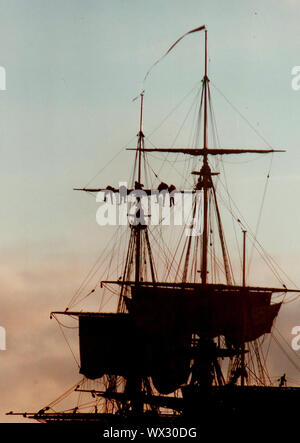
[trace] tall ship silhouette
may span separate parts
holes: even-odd
[[[214,134],[214,120],[208,71],[207,30],[204,25],[188,32],[171,46],[165,56],[187,35],[199,32],[204,38],[203,64],[204,73],[196,99],[196,117],[194,143],[185,147],[165,147],[153,146],[145,135],[143,127],[144,91],[137,98],[140,102],[139,128],[136,147],[128,147],[128,156],[134,155],[133,171],[128,182],[119,185],[118,177],[113,177],[114,183],[93,188],[87,187],[75,189],[100,196],[98,200],[122,214],[127,226],[115,226],[118,232],[110,244],[112,251],[104,255],[105,273],[95,287],[77,295],[65,311],[55,311],[50,314],[63,325],[63,320],[72,321],[78,330],[81,380],[58,399],[36,412],[22,413],[25,417],[43,422],[93,422],[110,424],[131,423],[182,423],[186,421],[199,423],[208,416],[219,414],[244,416],[250,413],[288,411],[300,396],[299,387],[287,387],[285,373],[276,381],[268,372],[266,343],[285,299],[300,292],[296,287],[288,287],[280,277],[278,285],[249,285],[247,281],[247,244],[256,241],[255,235],[233,206],[229,205],[229,211],[240,235],[240,268],[236,270],[229,255],[220,202],[223,186],[221,171],[224,157],[251,155],[284,155],[282,150],[219,147]],[[169,177],[161,176],[159,165],[167,160],[189,180],[190,187],[179,186],[171,172]],[[259,244],[258,248],[264,259],[274,271],[275,265]],[[86,310],[82,305],[93,296],[94,310]],[[73,405],[63,408],[63,403],[70,396],[77,397]],[[81,305],[79,309],[74,308],[77,302]],[[156,167],[151,163],[154,157]]]

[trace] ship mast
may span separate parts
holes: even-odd
[[[140,95],[141,99],[140,114],[140,126],[138,136],[137,151],[138,167],[137,176],[139,186],[141,183],[141,160],[142,150],[144,146],[144,135],[142,130],[143,118],[143,99],[144,95],[143,91]],[[138,283],[140,280],[140,268],[141,234],[141,225],[139,222],[135,227],[134,225],[136,240],[135,263],[135,281]],[[137,196],[137,204],[140,209],[138,210],[142,211],[141,204],[141,199]]]
[[[203,241],[202,250],[201,280],[204,285],[207,281],[207,258],[208,250],[207,252],[208,240],[208,194],[209,184],[211,180],[210,177],[210,169],[208,163],[207,153],[205,153],[203,157],[203,165],[201,171],[203,174],[203,183],[204,203],[203,226],[203,234],[202,241]],[[205,73],[203,78],[204,98],[204,124],[203,147],[205,151],[207,148],[207,94],[208,84],[209,80],[207,74],[207,30],[205,30]]]
[[[285,151],[269,149],[247,149],[249,148],[229,149],[208,147],[208,109],[211,105],[211,100],[208,73],[208,53],[207,42],[208,40],[207,31],[204,26],[184,34],[186,35],[199,30],[205,29],[205,66],[204,75],[202,81],[202,89],[199,116],[203,110],[203,147],[158,148],[154,147],[148,148],[144,148],[144,136],[142,130],[143,94],[141,94],[141,106],[140,129],[138,136],[138,145],[136,149],[128,148],[126,149],[136,151],[136,162],[138,162],[139,172],[141,167],[141,155],[149,152],[176,153],[180,153],[192,156],[203,156],[202,165],[200,171],[194,171],[191,173],[199,176],[198,181],[195,187],[194,191],[202,191],[203,211],[201,215],[202,228],[201,239],[201,247],[199,253],[200,274],[201,284],[205,285],[213,283],[213,277],[208,280],[208,266],[210,211],[211,208],[215,210],[217,221],[217,226],[222,254],[225,276],[227,285],[231,286],[234,281],[228,255],[217,198],[216,191],[212,178],[220,173],[212,172],[208,160],[208,156],[255,153],[262,154]],[[140,251],[141,231],[144,227],[138,224],[134,229],[134,237],[136,245],[135,255],[136,259],[135,282],[141,282],[139,255]],[[192,278],[192,274],[188,279],[192,237],[187,240],[187,247],[184,262],[182,278],[183,283]],[[169,49],[165,55],[184,37],[184,35],[174,43]],[[194,212],[194,216],[196,212],[197,199],[195,199]],[[154,273],[152,271],[152,280],[154,281],[153,277]]]

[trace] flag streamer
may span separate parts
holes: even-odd
[[[152,70],[163,58],[167,56],[176,45],[186,36],[192,33],[194,33],[205,29],[205,25],[203,25],[199,27],[191,30],[186,33],[176,40],[162,57],[159,58],[151,67],[148,71],[145,76],[144,81],[145,82],[148,76]]]

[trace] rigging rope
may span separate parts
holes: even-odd
[[[269,148],[272,148],[271,144],[267,141],[265,137],[263,137],[260,133],[255,127],[239,110],[225,95],[216,85],[215,83],[211,81],[211,83],[213,86],[218,92],[226,101],[238,114],[249,126],[261,139]]]
[[[59,327],[66,342],[68,347],[69,347],[71,353],[78,367],[79,369],[80,367],[80,365],[75,355],[75,354],[72,349],[66,337],[62,327],[58,321]]]
[[[259,214],[255,230],[254,236],[254,240],[256,241],[260,224],[262,216],[263,208],[265,201],[268,186],[269,182],[270,174],[274,156],[273,152],[271,156],[270,164],[265,183],[262,200],[261,202]],[[254,248],[252,244],[252,247],[248,264],[247,277],[249,274],[250,268],[253,256]]]

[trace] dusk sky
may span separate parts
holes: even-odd
[[[0,0],[0,65],[6,70],[6,91],[0,91],[0,171],[1,183],[0,326],[6,327],[7,351],[0,351],[0,421],[11,421],[6,411],[38,411],[81,379],[77,366],[56,322],[48,317],[52,310],[64,310],[113,232],[113,228],[102,228],[96,224],[97,202],[90,196],[72,191],[73,187],[113,185],[128,178],[133,158],[132,153],[124,151],[119,154],[122,147],[135,146],[139,115],[139,102],[131,100],[145,88],[144,133],[151,134],[169,112],[202,79],[204,34],[200,33],[188,36],[164,59],[155,67],[144,84],[143,79],[150,66],[161,57],[175,40],[191,29],[206,24],[208,31],[209,64],[208,69],[220,141],[223,147],[267,148],[284,149],[288,152],[274,155],[258,238],[295,284],[300,288],[300,135],[300,92],[292,89],[292,68],[300,65],[300,2],[296,0],[256,0],[250,1],[184,0],[51,0]],[[228,178],[233,198],[254,231],[271,158],[228,158]],[[277,321],[287,342],[291,341],[291,328],[300,323],[300,302],[284,305]],[[273,351],[279,362],[269,361],[277,376],[284,372],[300,384],[300,374],[274,346]],[[157,146],[166,147],[175,138],[177,120],[154,133],[150,140]],[[257,275],[260,283],[269,284],[255,262],[248,278],[254,283]],[[97,174],[112,158],[116,158],[101,173]],[[256,129],[251,129],[245,119]]]

